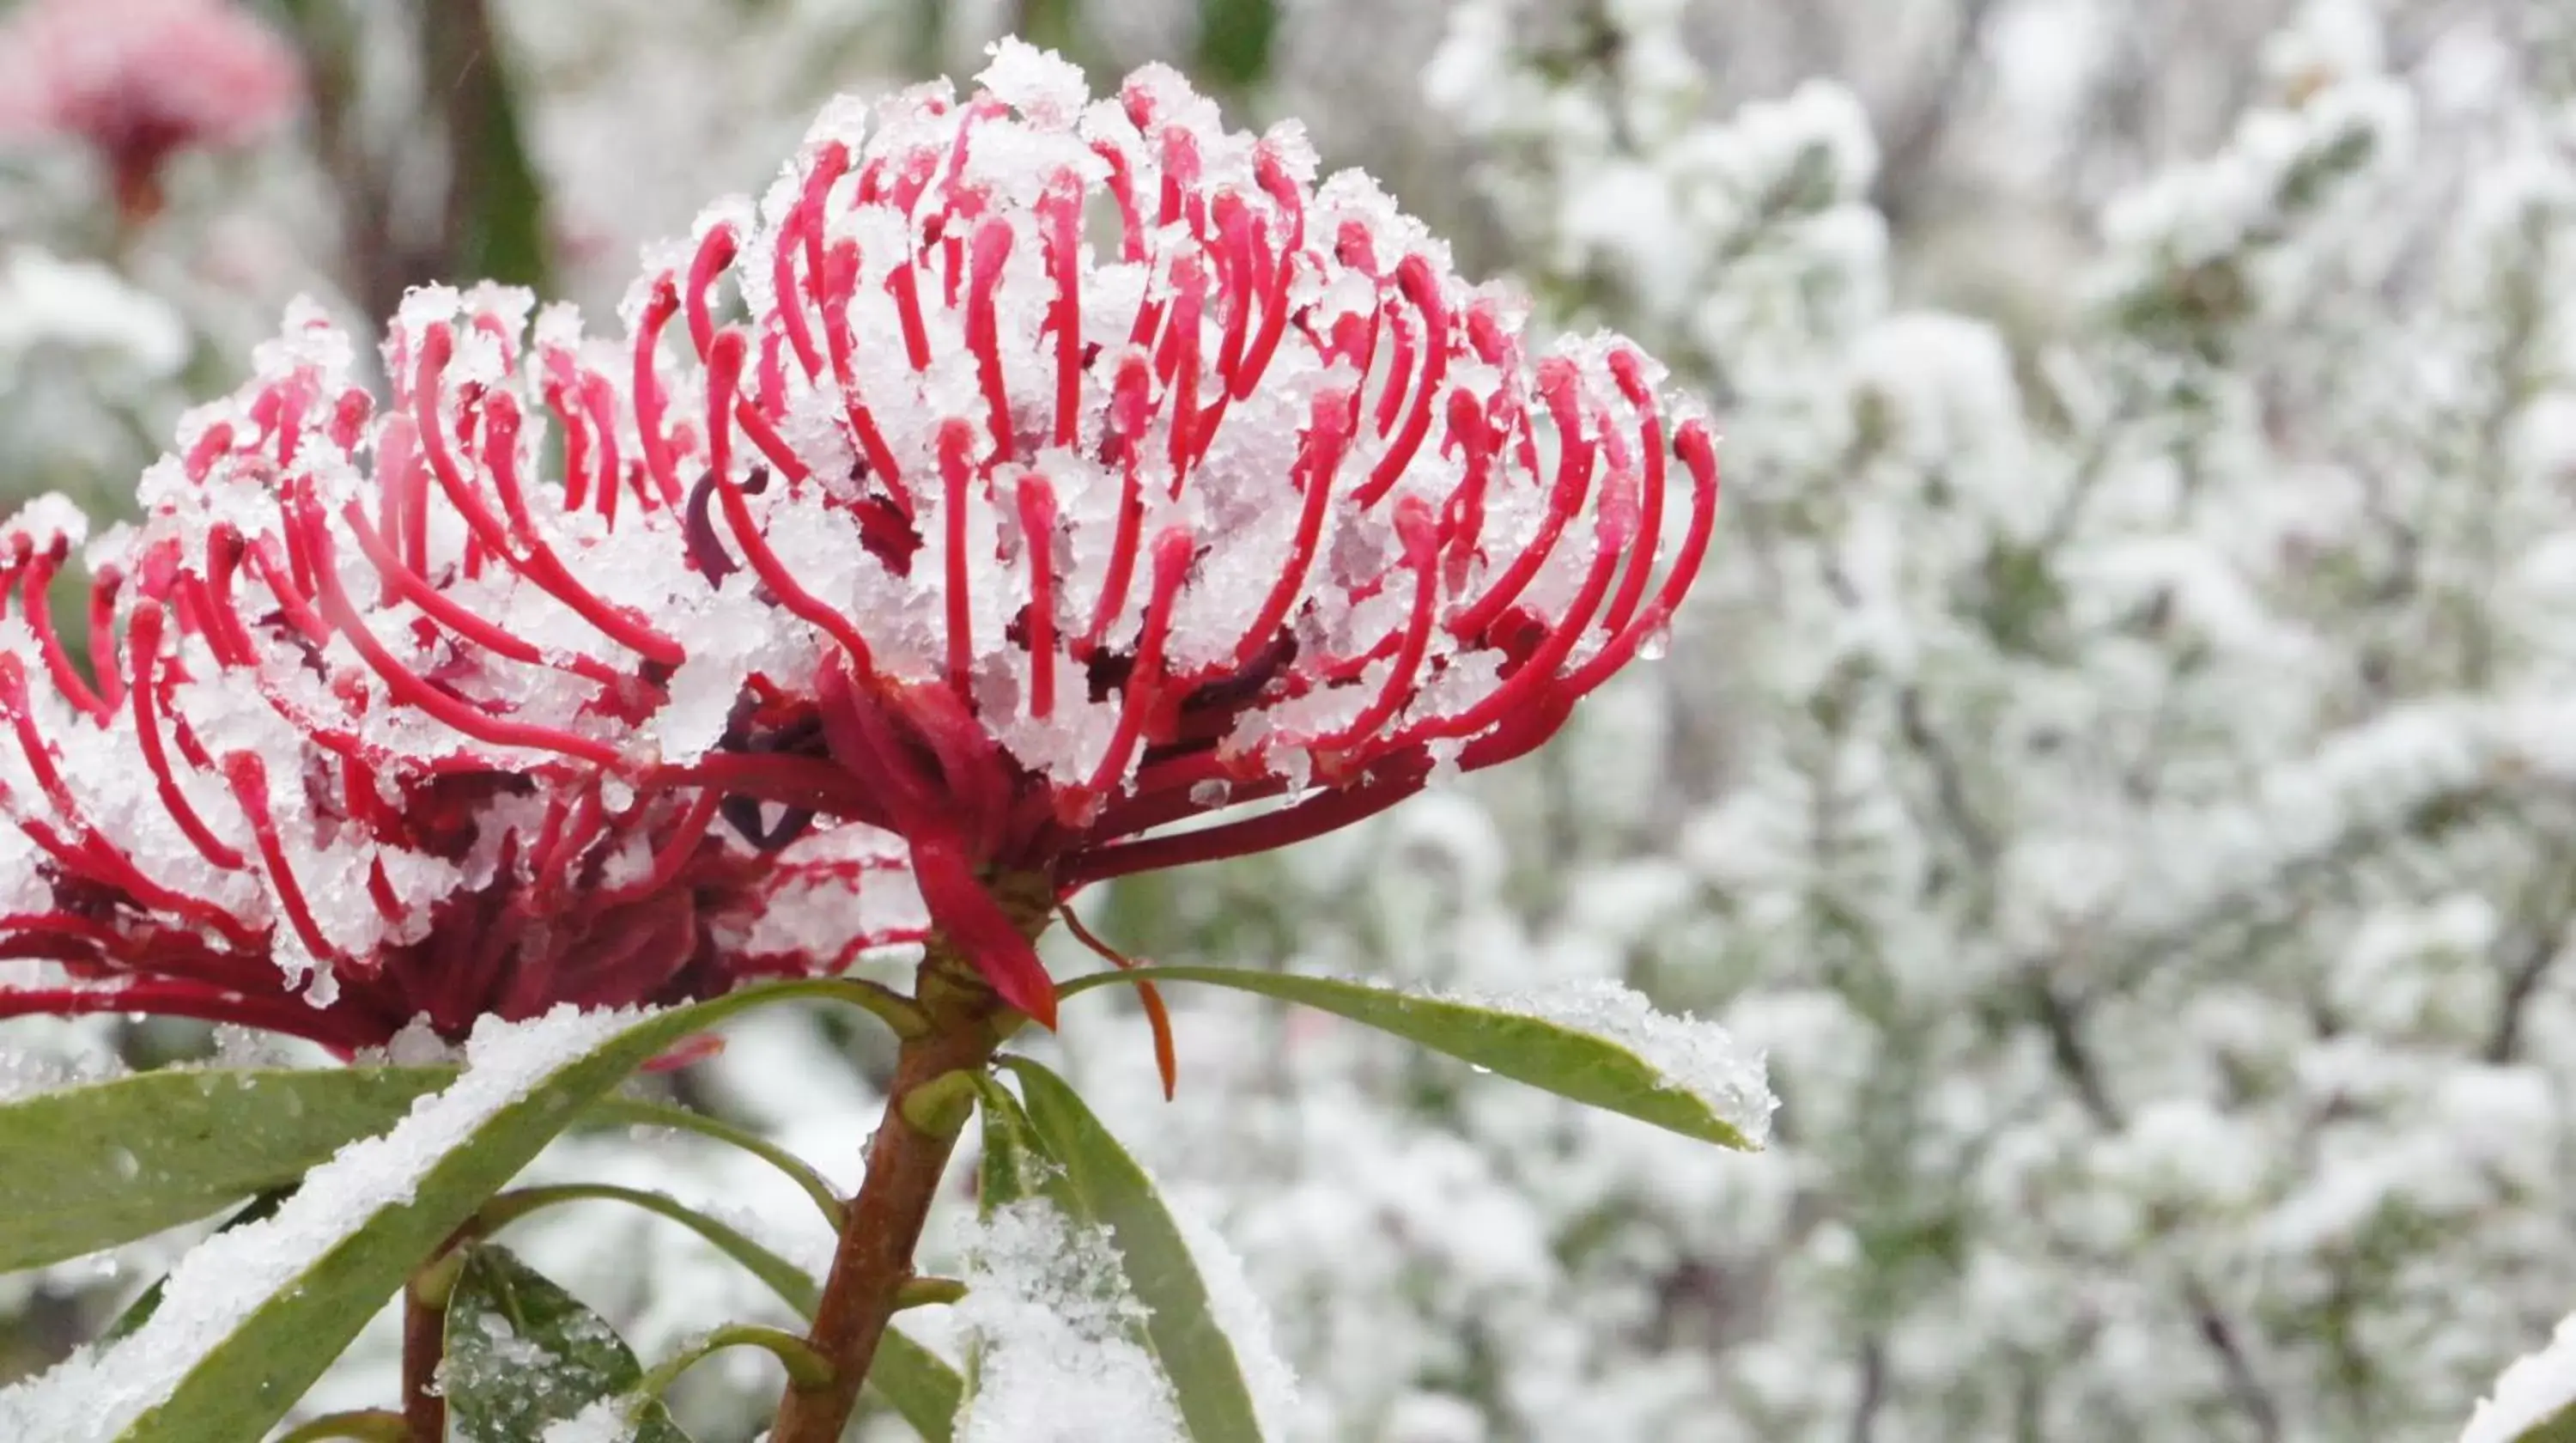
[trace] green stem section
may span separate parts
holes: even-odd
[[[659,1399],[689,1367],[726,1348],[747,1346],[764,1349],[781,1361],[792,1387],[805,1391],[829,1387],[834,1372],[831,1363],[798,1336],[777,1328],[751,1324],[733,1324],[719,1327],[697,1337],[644,1374],[636,1391],[644,1399]]]
[[[592,1108],[588,1115],[591,1120],[689,1132],[739,1149],[769,1163],[791,1179],[813,1202],[836,1233],[844,1223],[844,1206],[839,1196],[819,1172],[787,1150],[740,1126],[686,1108],[629,1098],[612,1098]]]
[[[606,1183],[577,1183],[520,1188],[496,1195],[479,1210],[471,1226],[476,1235],[487,1236],[540,1209],[571,1202],[610,1201],[634,1206],[690,1229],[762,1281],[799,1312],[809,1314],[817,1303],[814,1281],[799,1268],[732,1227],[696,1211],[663,1194]]]
[[[322,1443],[326,1440],[354,1440],[358,1443],[408,1443],[412,1435],[402,1415],[388,1410],[365,1410],[330,1414],[315,1418],[283,1434],[277,1443]]]

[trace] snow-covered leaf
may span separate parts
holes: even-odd
[[[1194,1443],[1259,1443],[1263,1436],[1251,1392],[1233,1344],[1222,1327],[1183,1232],[1159,1196],[1150,1178],[1062,1078],[1032,1061],[1015,1057],[1005,1060],[1019,1078],[1029,1120],[1049,1155],[1064,1167],[1065,1187],[1057,1194],[1079,1201],[1077,1220],[1107,1226],[1134,1298],[1146,1308],[1145,1334],[1173,1387],[1182,1417]]]
[[[447,1308],[446,1354],[440,1377],[456,1434],[467,1443],[506,1443],[545,1436],[548,1425],[571,1420],[593,1404],[631,1393],[641,1381],[642,1369],[630,1348],[598,1314],[500,1246],[473,1246],[464,1259]],[[635,1443],[685,1443],[686,1437],[657,1400],[625,1416],[633,1422]]]
[[[281,1418],[411,1272],[589,1105],[652,1057],[734,1013],[759,1004],[829,992],[822,984],[779,983],[660,1013],[574,1013],[568,1007],[523,1025],[486,1021],[468,1044],[466,1068],[450,1088],[420,1101],[389,1133],[351,1144],[307,1175],[300,1190],[271,1219],[231,1231],[197,1248],[169,1276],[161,1308],[131,1335],[0,1393],[0,1437],[44,1438],[59,1443],[189,1443],[208,1438],[255,1438]]]
[[[2576,1443],[2576,1315],[2561,1322],[2547,1347],[2516,1360],[2499,1376],[2490,1395],[2479,1403],[2460,1438],[2460,1443]]]
[[[123,1309],[100,1335],[101,1343],[112,1343],[141,1327],[158,1310],[167,1281],[166,1277],[156,1280]],[[218,1234],[257,1222],[273,1215],[293,1193],[293,1187],[286,1187],[263,1193],[224,1222],[217,1230]]]
[[[0,1219],[0,1272],[44,1265],[127,1242],[204,1217],[269,1188],[291,1183],[349,1141],[384,1131],[417,1099],[453,1079],[446,1069],[345,1068],[324,1070],[165,1070],[26,1096],[0,1105]]]
[[[1761,1057],[1742,1050],[1716,1024],[1658,1012],[1633,990],[1609,981],[1495,996],[1428,994],[1357,981],[1233,968],[1175,965],[1099,974],[1064,987],[1066,996],[1091,986],[1140,979],[1205,983],[1271,996],[1336,1014],[1459,1058],[1479,1068],[1585,1103],[1731,1148],[1754,1151],[1765,1141],[1775,1100],[1766,1085]]]
[[[622,1201],[685,1226],[767,1286],[802,1318],[810,1322],[820,1301],[821,1285],[810,1274],[730,1224],[663,1194],[609,1184],[575,1184],[516,1189],[509,1195],[526,1211],[573,1199]],[[958,1373],[941,1358],[897,1331],[889,1329],[871,1369],[866,1384],[930,1443],[947,1443],[964,1387]],[[619,1116],[664,1117],[666,1110],[628,1110],[612,1097],[586,1114],[591,1120]],[[496,1228],[511,1218],[493,1219],[494,1208],[483,1217]]]

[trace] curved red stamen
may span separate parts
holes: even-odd
[[[662,332],[681,306],[674,277],[666,271],[657,277],[638,321],[632,343],[633,363],[631,398],[647,473],[659,489],[662,505],[677,508],[684,496],[665,423],[667,401],[656,362]]]
[[[811,478],[810,466],[786,442],[752,398],[739,398],[732,416],[763,456],[786,480],[791,489],[804,486]]]
[[[1315,556],[1334,481],[1348,451],[1355,431],[1352,392],[1325,390],[1313,397],[1308,427],[1291,474],[1304,494],[1299,520],[1289,556],[1281,574],[1235,647],[1235,666],[1248,666],[1267,647],[1297,600]]]
[[[55,688],[70,705],[95,720],[105,721],[113,716],[113,709],[87,682],[72,661],[52,623],[49,588],[62,556],[59,548],[33,554],[25,568],[21,585],[21,599],[25,620],[36,641],[39,656]]]
[[[693,800],[670,835],[656,851],[648,874],[637,881],[597,893],[594,907],[611,907],[640,900],[669,888],[697,852],[721,806],[723,794],[706,789]]]
[[[188,800],[169,763],[160,735],[158,661],[164,625],[164,610],[158,603],[146,602],[136,607],[128,623],[127,642],[134,679],[128,695],[139,746],[165,811],[206,861],[223,870],[239,870],[246,864],[242,853],[215,837]]]
[[[873,671],[871,649],[849,618],[805,589],[772,550],[752,517],[740,487],[718,478],[716,493],[747,562],[783,608],[829,636],[861,671]]]
[[[979,382],[987,404],[996,460],[1008,461],[1015,453],[1014,429],[1002,359],[994,295],[1013,245],[1014,231],[1006,218],[996,215],[984,218],[974,229],[972,241],[971,278],[965,328],[966,344],[975,357]]]
[[[802,244],[808,286],[818,283],[823,271],[822,210],[832,186],[846,173],[850,157],[847,145],[835,141],[824,146],[807,176],[798,199],[776,235],[773,256],[773,285],[786,336],[809,380],[820,379],[824,361],[815,347],[804,306],[819,299],[795,281],[793,258]]]
[[[705,354],[709,448],[708,466],[713,475],[731,475],[732,443],[732,420],[739,394],[740,377],[747,355],[748,341],[741,331],[731,327],[711,338]]]
[[[1037,206],[1047,266],[1057,288],[1045,325],[1055,335],[1057,364],[1053,443],[1061,448],[1077,445],[1083,346],[1080,295],[1080,241],[1083,200],[1080,179],[1067,171],[1053,179]]]
[[[1029,716],[1042,721],[1050,716],[1053,708],[1056,639],[1053,552],[1057,518],[1054,492],[1044,476],[1032,472],[1019,480],[1015,497],[1023,541],[1029,557],[1031,593],[1028,615],[1027,647],[1031,662]]]
[[[732,224],[720,222],[709,227],[692,258],[684,299],[686,324],[691,341],[701,358],[708,354],[716,335],[712,313],[712,296],[723,272],[733,263],[739,243]]]
[[[621,753],[610,744],[565,730],[496,717],[430,683],[398,659],[378,639],[342,590],[331,561],[332,541],[317,509],[307,512],[302,529],[308,545],[314,550],[319,588],[315,600],[322,615],[401,701],[425,712],[465,736],[497,746],[527,748],[612,767],[623,763]],[[252,554],[275,590],[277,583],[265,543]]]
[[[1615,382],[1635,416],[1639,429],[1639,448],[1645,464],[1641,514],[1630,564],[1602,620],[1602,630],[1614,635],[1627,626],[1648,587],[1658,547],[1667,480],[1667,463],[1662,417],[1643,375],[1641,357],[1630,349],[1613,350],[1608,361]]]
[[[847,313],[847,298],[859,270],[860,258],[855,242],[843,241],[834,246],[825,260],[822,303],[825,337],[835,379],[843,397],[845,416],[870,469],[907,519],[912,513],[911,499],[900,466],[863,400],[855,369],[855,344]]]
[[[1108,171],[1105,183],[1115,204],[1120,222],[1120,255],[1122,262],[1133,264],[1146,259],[1145,237],[1146,229],[1140,221],[1135,195],[1133,162],[1121,146],[1107,139],[1095,139],[1091,144],[1092,152],[1106,163]]]
[[[1504,683],[1468,709],[1451,717],[1427,719],[1392,741],[1394,746],[1411,745],[1426,739],[1466,737],[1510,715],[1517,708],[1533,704],[1541,692],[1562,684],[1555,673],[1581,638],[1604,598],[1636,526],[1637,506],[1632,477],[1615,473],[1605,484],[1598,515],[1595,557],[1577,594],[1548,635]]]
[[[492,552],[519,575],[557,599],[600,633],[651,662],[674,668],[687,657],[683,646],[653,628],[629,608],[612,604],[579,582],[551,548],[528,509],[518,473],[519,406],[514,397],[497,392],[486,399],[483,433],[485,467],[509,516],[509,538],[517,542],[517,549],[495,542]],[[461,474],[451,486],[446,472],[440,472],[441,484],[453,497],[464,491]],[[498,527],[477,497],[473,505],[487,526]]]
[[[616,420],[617,402],[613,385],[603,376],[585,371],[581,391],[582,404],[589,419],[597,453],[594,484],[590,488],[592,500],[604,524],[613,527],[618,495],[625,478],[619,454]]]
[[[1290,740],[1284,743],[1329,753],[1377,731],[1413,697],[1414,686],[1432,631],[1439,589],[1438,538],[1432,507],[1418,497],[1408,495],[1397,503],[1395,524],[1404,549],[1405,564],[1416,571],[1415,596],[1394,662],[1376,696],[1355,718],[1320,738]]]
[[[949,686],[961,700],[969,699],[973,645],[971,630],[970,559],[968,552],[968,513],[973,466],[973,433],[968,423],[953,419],[942,424],[938,438],[938,457],[944,485],[944,546],[947,578],[943,593],[946,628],[946,675]]]
[[[1195,553],[1195,540],[1186,529],[1171,526],[1158,534],[1153,545],[1153,589],[1145,614],[1135,660],[1124,683],[1121,707],[1115,731],[1086,791],[1092,796],[1106,796],[1117,788],[1141,738],[1150,712],[1160,701],[1163,682],[1163,658],[1173,607]]]
[[[1131,350],[1121,359],[1108,414],[1103,459],[1122,468],[1122,495],[1108,562],[1080,655],[1086,655],[1104,644],[1109,629],[1123,611],[1141,538],[1142,512],[1141,479],[1138,468],[1137,443],[1150,419],[1150,363],[1140,351]]]
[[[1396,267],[1398,290],[1417,308],[1424,328],[1420,374],[1412,389],[1411,405],[1401,429],[1378,462],[1370,480],[1355,497],[1363,508],[1372,506],[1387,493],[1411,463],[1428,431],[1440,384],[1445,376],[1451,343],[1450,318],[1437,276],[1428,261],[1419,255],[1409,255]]]
[[[340,515],[363,555],[385,583],[389,596],[417,607],[433,621],[497,655],[524,664],[551,668],[613,688],[624,680],[616,670],[596,658],[577,654],[565,657],[544,650],[472,611],[401,563],[355,501],[344,504]]]
[[[125,580],[122,571],[112,564],[97,567],[87,600],[88,618],[86,650],[101,698],[111,714],[124,703],[124,680],[117,663],[116,602]]]
[[[351,1023],[346,1013],[283,997],[261,997],[201,984],[165,981],[128,981],[105,987],[19,990],[0,986],[0,1016],[44,1014],[66,1015],[132,1013],[179,1017],[217,1024],[235,1025],[300,1037],[347,1054],[369,1044],[375,1034]]]
[[[1704,423],[1693,419],[1677,429],[1673,444],[1694,479],[1692,512],[1681,544],[1654,600],[1624,626],[1601,650],[1566,679],[1563,686],[1578,697],[1598,687],[1612,673],[1632,659],[1647,637],[1667,625],[1696,576],[1712,535],[1719,487],[1718,471],[1713,440]]]
[[[248,822],[281,910],[316,967],[335,964],[344,958],[322,932],[290,864],[271,809],[265,765],[256,753],[238,750],[225,756],[222,770]],[[308,973],[307,989],[313,980]]]
[[[1481,635],[1537,574],[1553,550],[1568,520],[1581,511],[1593,471],[1594,442],[1582,432],[1580,380],[1571,363],[1554,357],[1541,366],[1539,383],[1550,410],[1559,448],[1558,470],[1538,532],[1481,596],[1455,613],[1448,625],[1452,634],[1466,638]]]
[[[1406,773],[1317,793],[1310,798],[1262,815],[1170,835],[1116,843],[1078,852],[1059,871],[1060,884],[1067,889],[1149,870],[1243,856],[1304,841],[1372,816],[1421,791],[1427,782],[1428,766],[1420,766]]]
[[[896,305],[909,363],[916,372],[928,370],[931,360],[930,345],[920,300],[913,262],[908,257],[897,261],[883,284]]]
[[[183,469],[190,481],[201,484],[205,482],[216,459],[230,452],[234,436],[233,427],[227,422],[216,422],[208,427],[189,449],[183,461]]]

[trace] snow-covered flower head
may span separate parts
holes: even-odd
[[[623,1005],[711,995],[755,975],[837,968],[861,947],[917,934],[897,852],[869,829],[769,814],[688,767],[720,733],[675,700],[674,679],[696,675],[685,639],[725,625],[725,600],[688,569],[678,521],[657,498],[631,492],[643,469],[620,460],[618,387],[584,362],[576,321],[552,314],[528,333],[523,292],[416,292],[386,348],[397,386],[389,408],[354,381],[351,344],[315,311],[300,307],[240,392],[183,422],[183,448],[144,476],[143,521],[92,544],[87,669],[75,664],[47,609],[47,586],[86,532],[81,515],[56,497],[35,502],[0,532],[0,814],[0,1012],[151,1011],[254,1024],[349,1049],[383,1042],[417,1018],[458,1038],[481,1016],[528,1017],[559,1003]],[[561,433],[570,484],[537,484],[548,424]]]
[[[812,673],[755,676],[738,748],[775,774],[736,773],[753,794],[784,802],[830,786],[833,807],[904,836],[933,917],[1017,1007],[1048,1017],[1052,988],[995,892],[1052,899],[1093,879],[1275,846],[1379,811],[1449,770],[1518,757],[1554,733],[1575,701],[1656,640],[1699,565],[1717,498],[1711,430],[1658,398],[1661,367],[1615,336],[1529,353],[1514,300],[1456,276],[1443,245],[1356,172],[1314,183],[1315,159],[1296,126],[1232,133],[1174,71],[1148,66],[1100,102],[1064,61],[1006,41],[970,97],[936,86],[826,113],[762,204],[719,204],[630,297],[637,437],[655,489],[687,513],[692,554],[707,575],[747,574],[762,599],[827,641]],[[1259,805],[1194,831],[1159,833],[1203,813]]]
[[[87,142],[109,167],[119,205],[130,216],[148,216],[159,204],[158,176],[166,161],[183,149],[240,147],[274,130],[301,106],[304,90],[301,67],[290,44],[230,0],[28,0],[0,26],[0,133],[17,137],[68,136]]]

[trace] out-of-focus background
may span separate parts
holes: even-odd
[[[1149,60],[1178,65],[1244,124],[1302,116],[1329,164],[1373,170],[1477,272],[1516,275],[1549,329],[1625,329],[1724,418],[1728,503],[1707,578],[1667,646],[1542,754],[1285,855],[1125,884],[1090,905],[1093,923],[1141,953],[1491,986],[1616,975],[1766,1046],[1784,1109],[1768,1156],[1717,1155],[1267,1005],[1180,997],[1181,1096],[1161,1102],[1141,1021],[1095,1001],[1068,1013],[1064,1060],[1169,1184],[1232,1243],[1304,1383],[1300,1437],[1323,1443],[1909,1443],[1913,1440],[2382,1440],[2449,1437],[2493,1376],[2576,1301],[2576,558],[2576,10],[2544,0],[24,0],[0,7],[0,484],[114,508],[186,405],[229,387],[292,294],[313,293],[362,327],[415,282],[492,275],[612,310],[643,246],[722,193],[759,190],[825,97],[974,73],[989,40],[1013,30],[1112,77]],[[534,1230],[527,1249],[654,1354],[692,1329],[776,1306],[657,1220],[601,1210]],[[763,1016],[685,1085],[849,1176],[885,1056],[815,1019]],[[791,1194],[681,1140],[586,1136],[542,1165],[710,1199],[791,1254],[822,1249]],[[0,1377],[43,1363],[95,1327],[158,1266],[149,1250],[0,1283]],[[0,1086],[256,1043],[113,1022],[0,1025]],[[702,1440],[748,1439],[772,1385],[749,1365],[696,1378],[684,1412]],[[371,1337],[314,1405],[377,1402],[385,1340]],[[155,126],[105,127],[95,94],[150,95]]]

